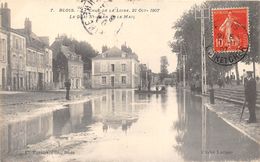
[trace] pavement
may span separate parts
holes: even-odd
[[[214,112],[227,123],[257,143],[260,144],[260,110],[258,109],[256,109],[257,122],[248,124],[246,121],[249,117],[249,113],[247,107],[246,107],[242,117],[242,119],[240,123],[240,118],[242,107],[242,106],[238,104],[234,104],[234,103],[221,100],[215,100],[215,104],[205,103],[205,106],[210,110]]]
[[[215,103],[216,104],[210,104],[208,99],[208,103],[204,104],[207,106],[209,110],[213,111],[221,118],[227,123],[239,131],[244,134],[257,143],[260,144],[260,85],[258,82],[257,87],[257,92],[256,113],[257,121],[258,122],[249,124],[245,121],[249,118],[249,114],[247,106],[242,117],[241,123],[240,121],[240,117],[244,100],[244,86],[242,85],[238,85],[234,84],[230,85],[226,85],[224,88],[220,88],[217,86],[214,87]],[[209,94],[208,93],[207,98],[209,98]]]
[[[65,90],[61,90],[59,91],[28,91],[30,92],[24,91],[0,91],[0,121],[4,121],[6,122],[15,120],[24,115],[26,116],[28,114],[32,114],[39,111],[47,110],[53,108],[61,107],[72,102],[75,102],[92,98],[99,95],[101,95],[92,90],[71,90],[70,93],[70,100],[66,100],[65,98],[65,94],[66,94]]]
[[[38,102],[52,101],[56,100],[60,100],[65,99],[65,96],[66,92],[64,91],[12,91],[0,91],[0,106],[14,105],[18,104],[22,104]],[[70,93],[71,99],[82,96],[83,95],[87,95],[87,91],[77,91],[71,90]]]
[[[257,122],[248,124],[246,121],[249,117],[249,115],[248,108],[246,107],[242,117],[241,123],[240,121],[240,117],[244,100],[244,89],[243,85],[238,85],[234,84],[230,85],[227,85],[223,88],[219,88],[219,87],[215,85],[214,87],[215,104],[210,104],[209,96],[209,92],[207,95],[203,96],[201,94],[201,97],[205,97],[207,101],[204,105],[210,110],[214,112],[227,123],[260,145],[260,85],[258,82],[257,87],[257,95],[256,110],[256,114]],[[190,90],[190,88],[188,87],[184,89]]]

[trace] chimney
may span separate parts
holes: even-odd
[[[1,4],[0,13],[1,17],[1,21],[2,27],[9,29],[11,26],[11,11],[8,7],[8,5],[5,1],[4,5],[2,2]]]
[[[31,34],[32,30],[32,24],[30,20],[28,19],[30,18],[26,18],[24,24],[25,33],[27,34]]]

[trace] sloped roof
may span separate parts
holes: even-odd
[[[60,50],[61,48],[61,51],[67,59],[77,61],[81,61],[82,63],[81,56],[76,54],[75,52],[71,51],[69,47],[67,46],[61,45]]]
[[[109,49],[103,53],[99,55],[98,55],[92,59],[99,59],[114,58],[136,58],[136,55],[128,53],[125,52],[116,47],[113,47]]]
[[[44,51],[44,48],[50,46],[47,44],[42,40],[34,33],[32,32],[29,34],[28,35],[25,31],[25,29],[14,29],[14,30],[23,35],[26,37],[26,43],[27,47],[32,47],[30,48],[36,49],[42,51]]]

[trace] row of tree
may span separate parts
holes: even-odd
[[[186,70],[192,70],[192,73],[201,73],[201,50],[200,43],[201,39],[200,33],[201,29],[200,20],[195,20],[195,8],[202,7],[210,9],[213,8],[220,8],[243,7],[249,7],[249,39],[250,49],[247,54],[247,56],[241,61],[247,63],[253,63],[254,69],[255,72],[255,62],[260,62],[259,49],[260,44],[259,43],[259,13],[260,3],[256,1],[208,1],[203,3],[199,6],[194,5],[189,11],[184,13],[180,19],[175,23],[173,27],[176,31],[171,42],[170,41],[169,45],[174,53],[178,54],[178,60],[181,61],[181,54],[187,54]],[[226,67],[216,64],[211,61],[207,57],[207,71],[209,76],[220,77],[232,68],[232,66]],[[212,46],[212,23],[210,15],[208,20],[205,20],[205,42],[206,46]],[[237,78],[239,78],[238,69],[237,64],[235,64],[236,68]],[[210,78],[213,80],[213,77]]]

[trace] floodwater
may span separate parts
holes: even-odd
[[[227,124],[214,113],[206,109],[203,105],[206,101],[199,96],[194,95],[187,91],[179,90],[174,87],[167,87],[167,94],[161,95],[141,95],[135,94],[133,90],[103,90],[100,96],[87,102],[68,105],[64,108],[38,117],[19,125],[8,126],[8,136],[7,151],[9,154],[5,161],[76,161],[92,162],[99,161],[111,162],[118,161],[123,162],[127,161],[146,162],[207,161],[260,161],[260,146]],[[14,132],[19,128],[18,133]]]

